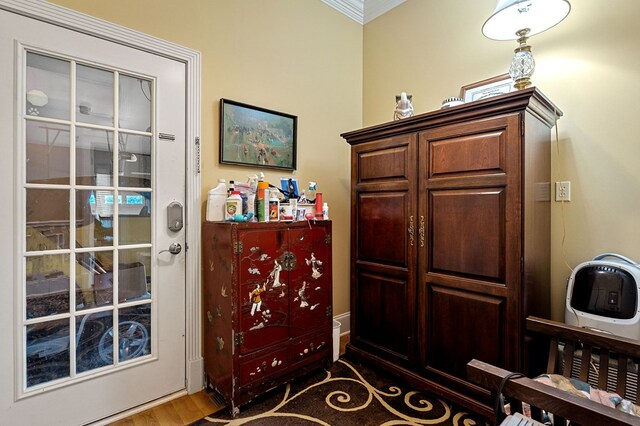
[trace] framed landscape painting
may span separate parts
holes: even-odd
[[[291,170],[296,170],[296,147],[297,117],[292,115],[225,99],[221,99],[220,112],[220,163]]]

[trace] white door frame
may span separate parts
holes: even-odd
[[[186,68],[186,170],[185,230],[186,246],[185,254],[186,282],[186,325],[186,367],[186,389],[189,394],[203,389],[204,381],[201,334],[201,288],[200,278],[201,192],[200,159],[200,79],[201,75],[200,52],[133,30],[59,6],[40,0],[0,0],[0,9],[42,21],[105,40],[161,56],[184,63]]]

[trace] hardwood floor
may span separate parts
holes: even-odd
[[[215,396],[205,390],[178,398],[158,406],[110,424],[110,426],[150,426],[154,425],[167,426],[185,426],[216,411],[225,407],[224,403],[216,401]],[[345,347],[349,340],[349,335],[341,336],[340,343],[340,354],[344,353]]]
[[[169,425],[184,426],[208,415],[224,407],[225,406],[214,401],[209,392],[204,390],[194,394],[183,396],[153,408],[112,423],[111,426],[132,426]]]

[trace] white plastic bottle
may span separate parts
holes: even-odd
[[[225,205],[225,220],[234,220],[235,216],[242,213],[242,199],[240,195],[240,191],[233,190],[231,194],[226,200]]]
[[[280,202],[277,196],[277,192],[273,189],[270,193],[270,197],[268,201],[269,215],[269,222],[273,221],[275,222],[279,221]]]
[[[206,210],[206,221],[223,221],[225,217],[224,214],[225,201],[227,197],[226,181],[223,179],[219,179],[217,186],[208,191]]]
[[[249,220],[253,222],[257,221],[256,208],[256,198],[258,182],[258,177],[255,175],[249,176],[248,181],[250,190],[247,195],[247,214],[253,217]]]
[[[329,208],[328,203],[324,202],[322,206],[322,212],[323,220],[329,220]]]

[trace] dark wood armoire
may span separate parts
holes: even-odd
[[[332,264],[331,221],[305,221],[301,222],[264,223],[204,222],[202,231],[203,265],[204,345],[204,369],[208,385],[222,395],[228,404],[232,414],[238,414],[240,406],[268,390],[308,371],[330,366],[332,359]]]
[[[561,113],[536,87],[342,134],[351,147],[351,336],[346,356],[371,362],[482,414],[491,414],[489,393],[466,381],[466,364],[474,358],[515,371],[532,371],[537,368],[530,363],[537,348],[525,335],[525,318],[529,315],[549,317],[550,243],[550,163],[551,129]]]

